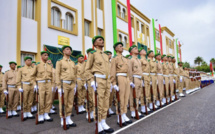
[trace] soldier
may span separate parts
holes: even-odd
[[[150,101],[150,77],[149,75],[150,71],[149,62],[146,58],[146,54],[147,54],[145,50],[142,48],[140,48],[139,51],[139,53],[141,57],[140,61],[142,66],[143,78],[144,78],[143,85],[145,88],[146,99],[146,103],[148,106],[148,104]],[[142,114],[146,113],[144,101],[143,90],[141,90],[141,113],[144,113]],[[149,113],[150,111],[151,110],[147,107],[147,112]]]
[[[181,97],[185,97],[185,95],[183,93],[184,77],[183,79],[184,75],[184,71],[182,65],[183,67],[183,63],[182,62],[178,62],[178,67],[179,65],[178,69],[179,81],[179,96]]]
[[[57,88],[55,80],[55,69],[53,68],[52,59],[49,57],[47,61],[48,64],[52,66],[52,73],[53,77],[52,86],[52,108],[50,110],[50,114],[57,114],[57,112],[53,110],[57,110],[56,109],[53,104],[54,103],[55,95]]]
[[[19,91],[16,86],[16,76],[17,74],[15,69],[17,64],[16,62],[12,61],[10,62],[9,63],[11,69],[6,72],[5,73],[3,79],[3,86],[4,94],[8,94],[9,95],[8,110],[8,116],[9,118],[13,116],[17,117],[20,115],[16,113],[18,112],[16,112],[19,99]],[[8,92],[7,90],[8,88]]]
[[[111,90],[113,89],[113,85],[111,84],[110,92],[109,105],[109,112],[108,110],[110,116],[111,115],[115,115],[116,113],[112,111],[111,107],[112,107],[113,101],[113,99],[115,103],[116,101],[115,97],[116,98],[115,94],[116,96],[116,91],[115,90]],[[110,67],[111,65],[112,52],[108,51],[103,52],[106,53],[108,55],[110,63]],[[112,70],[111,66],[110,69]]]
[[[187,94],[191,93],[190,92],[189,85],[190,87],[190,79],[189,72],[187,67],[184,67],[184,79],[186,91]]]
[[[84,57],[83,55],[79,55],[76,57],[78,60],[78,62],[76,66],[77,68],[77,88],[78,98],[77,96],[78,102],[78,111],[79,113],[83,113],[87,111],[86,110],[84,107],[84,103],[85,99],[86,91],[84,87],[84,83],[85,83],[83,74],[81,74],[81,72],[83,68],[82,65],[83,67],[84,61]]]
[[[124,126],[127,124],[129,124],[133,122],[126,116],[127,112],[127,108],[130,91],[130,83],[128,75],[130,75],[131,72],[130,72],[127,59],[122,56],[123,48],[123,43],[121,42],[116,42],[113,47],[117,54],[114,57],[111,62],[111,82],[113,86],[116,91],[119,91],[120,105],[120,109],[122,121],[122,125]],[[119,117],[118,115],[118,119],[117,123],[119,124]],[[117,115],[119,114],[118,111],[119,110],[115,110],[117,111]],[[117,109],[119,108],[117,107],[116,107]]]
[[[154,102],[150,101],[149,108],[152,109],[153,109],[153,104],[154,104],[156,99],[157,97],[157,78],[156,73],[157,75],[157,70],[156,61],[153,60],[154,56],[154,52],[151,50],[149,51],[148,51],[147,55],[149,59],[148,62],[149,60],[150,68],[150,81],[151,79],[150,84],[152,85],[153,95],[153,100]],[[155,108],[158,108],[156,107],[158,106],[154,105]]]
[[[72,52],[72,48],[69,46],[63,46],[62,48],[63,54],[63,58],[58,60],[56,64],[56,83],[58,88],[59,100],[59,111],[63,111],[62,110],[61,99],[61,93],[64,92],[64,101],[65,109],[66,125],[72,127],[76,127],[76,124],[71,120],[72,108],[73,108],[74,94],[76,90],[77,73],[77,69],[74,62],[70,59],[70,56]],[[63,117],[62,112],[60,112],[61,123],[61,127],[63,127]]]
[[[171,62],[172,60],[172,59],[170,55],[168,55],[167,58],[168,58],[168,62],[166,63],[168,63],[169,75],[169,81],[170,89],[169,100],[170,98],[172,102],[173,98],[174,85],[173,81],[174,77],[173,72],[174,74],[173,70],[173,66]]]
[[[98,132],[101,133],[111,133],[115,131],[106,124],[107,111],[109,107],[110,87],[111,86],[109,77],[110,73],[109,63],[110,64],[108,57],[102,50],[104,46],[104,38],[101,36],[96,36],[92,38],[92,43],[96,49],[95,51],[91,51],[91,53],[89,56],[86,66],[85,71],[87,80],[91,81],[91,85],[96,92],[97,89],[98,94],[98,119]],[[96,82],[94,81],[94,77],[96,78]]]
[[[20,111],[21,110],[21,106],[20,101],[19,101],[18,102],[17,111]],[[17,66],[16,74],[17,72],[18,74],[18,71],[23,67],[19,65],[20,66]],[[17,92],[19,95],[19,100],[20,100],[20,94],[21,93]]]
[[[49,116],[48,112],[49,113],[52,106],[52,85],[53,79],[52,70],[52,66],[47,63],[48,58],[49,54],[47,51],[42,51],[41,53],[41,57],[42,61],[37,64],[33,69],[32,74],[31,72],[31,77],[34,81],[35,86],[34,87],[36,90],[39,89],[39,111],[38,122],[40,123],[44,123],[44,121],[46,121],[50,122],[54,120]],[[37,82],[38,84],[38,85],[36,84]]]
[[[163,63],[162,63],[163,77],[165,86],[164,90],[164,94],[166,98],[167,97],[169,96],[168,92],[169,86],[169,70],[167,61],[167,57],[164,53],[162,56]],[[162,102],[165,104],[168,103],[168,101],[167,103],[165,98],[164,97]]]
[[[133,93],[134,88],[135,86],[136,98],[136,108],[137,110],[139,106],[138,104],[140,103],[138,103],[141,96],[142,86],[142,68],[141,63],[137,56],[138,56],[139,52],[138,53],[138,49],[136,45],[134,45],[129,48],[129,52],[133,55],[130,57],[129,64],[129,70],[131,73],[131,75],[129,77],[131,89],[130,87],[130,95],[129,99],[130,101],[130,105],[131,117],[134,118],[138,115],[135,114],[135,107],[132,105],[134,104],[133,99],[134,98]],[[143,116],[144,115],[140,115],[142,114],[138,112],[139,117],[142,118]]]
[[[34,88],[34,97],[31,109],[31,112],[34,113],[37,111],[37,107],[36,98],[36,93]],[[31,66],[34,68],[36,66],[36,62],[34,61],[33,60]]]
[[[178,70],[177,71],[175,63],[176,61],[176,60],[174,56],[172,57],[170,58],[172,58],[171,63],[172,61],[173,73],[173,77],[174,75],[173,80],[173,81],[175,85],[175,88],[177,88],[173,90],[179,89],[178,88],[178,75],[179,77]],[[175,95],[173,95],[173,100],[175,100]],[[176,91],[175,90],[175,92],[176,92]]]
[[[157,77],[158,85],[159,93],[159,97],[156,98],[157,102],[156,100],[156,105],[159,106],[160,106],[160,101],[161,103],[161,105],[163,105],[162,100],[164,98],[163,91],[164,93],[164,89],[162,88],[164,88],[163,81],[163,75],[162,64],[160,63],[161,61],[161,57],[160,53],[158,53],[155,55],[157,66]]]
[[[2,69],[3,67],[4,66],[0,65],[0,114],[5,113],[5,111],[3,109],[5,97],[2,86],[3,84],[3,79],[4,73],[2,73]]]
[[[32,58],[30,57],[26,57],[24,58],[25,64],[25,66],[19,69],[16,79],[16,83],[20,92],[22,93],[23,91],[23,109],[24,113],[23,114],[24,120],[28,118],[31,119],[35,118],[31,113],[31,108],[33,101],[34,93],[33,80],[31,80],[30,73],[32,72],[33,68],[32,69],[31,64]]]

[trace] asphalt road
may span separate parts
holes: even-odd
[[[215,132],[215,88],[214,84],[213,84],[192,94],[185,97],[171,105],[163,108],[149,116],[146,116],[143,120],[139,121],[121,129],[116,123],[116,115],[112,116],[107,119],[107,123],[118,133],[123,134],[156,134],[214,134]],[[58,114],[50,116],[54,118],[54,122],[46,122],[43,124],[35,125],[35,119],[28,119],[27,121],[21,122],[20,117],[14,117],[10,119],[6,119],[4,114],[0,116],[0,134],[53,134],[62,134],[66,133],[75,134],[94,134],[95,124],[93,123],[88,123],[85,118],[86,114],[76,115],[71,119],[77,124],[77,128],[70,128],[65,132],[60,126],[60,119]],[[130,117],[130,113],[127,113],[128,117]],[[133,123],[138,120],[133,119]],[[72,112],[75,113],[75,111]]]

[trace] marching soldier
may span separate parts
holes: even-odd
[[[39,111],[38,122],[40,123],[44,123],[44,121],[46,121],[50,122],[54,120],[49,116],[48,112],[49,113],[52,106],[52,85],[53,79],[52,70],[52,66],[47,63],[48,58],[49,54],[47,51],[42,51],[41,53],[41,57],[42,61],[37,64],[33,69],[32,74],[31,72],[31,77],[34,81],[35,86],[33,87],[37,90],[38,88],[39,96]],[[36,84],[37,82],[38,84],[38,85]]]
[[[16,76],[17,74],[15,69],[17,64],[16,62],[12,61],[10,62],[9,63],[11,69],[9,71],[5,72],[3,79],[3,86],[4,94],[8,94],[9,95],[8,110],[8,116],[9,118],[13,116],[17,117],[20,115],[16,113],[18,112],[16,112],[19,99],[19,91],[16,86]],[[7,90],[8,88],[8,92]]]
[[[184,67],[184,79],[186,91],[187,95],[189,92],[190,78],[188,68],[186,67]]]
[[[174,85],[173,81],[174,77],[173,72],[174,74],[173,70],[173,66],[171,60],[172,62],[172,57],[168,55],[167,58],[168,58],[168,62],[169,76],[170,92],[169,96],[170,94],[169,99],[173,100],[173,95],[174,97],[173,93],[174,89]]]
[[[5,111],[3,109],[5,97],[4,92],[2,87],[3,81],[4,72],[3,74],[2,71],[3,66],[1,64],[0,66],[0,114],[5,113]]]
[[[112,108],[113,101],[113,99],[115,103],[116,100],[115,99],[116,95],[115,97],[116,92],[117,91],[113,90],[113,85],[111,84],[110,92],[109,105],[109,111],[108,109],[109,115],[115,115],[116,113],[112,111],[111,106]],[[108,55],[110,63],[110,67],[111,65],[111,61],[110,61],[112,57],[112,52],[108,51],[103,52],[106,53]],[[112,70],[111,66],[110,69]]]
[[[36,98],[36,93],[34,88],[34,97],[31,109],[31,112],[34,113],[37,111],[37,107]],[[36,62],[34,61],[33,60],[31,66],[34,68],[36,66]]]
[[[171,61],[172,61],[173,70],[173,74],[174,78],[173,81],[175,84],[175,88],[178,89],[178,78],[179,74],[175,64],[176,60],[174,56],[173,56]],[[173,95],[174,100],[175,99],[175,95]]]
[[[157,97],[157,78],[156,73],[157,75],[157,70],[156,61],[153,60],[154,56],[154,52],[151,50],[149,51],[148,51],[147,55],[149,59],[150,69],[150,81],[151,79],[150,84],[152,85],[153,95],[153,101],[154,102],[150,101],[149,108],[152,109],[153,109],[153,104],[154,104]],[[156,107],[158,106],[154,105],[155,108],[158,108]]]
[[[179,96],[181,97],[185,97],[185,95],[183,93],[184,77],[184,71],[182,65],[183,67],[183,63],[182,62],[178,62],[178,67],[179,65],[178,69],[179,77]]]
[[[26,57],[24,58],[25,64],[25,66],[19,69],[18,74],[17,72],[16,83],[20,92],[23,92],[23,109],[24,113],[23,114],[24,120],[28,118],[31,119],[35,118],[34,117],[31,113],[31,107],[33,102],[34,96],[34,92],[33,81],[31,80],[30,73],[31,73],[33,69],[31,65],[32,58],[30,57]]]
[[[110,70],[109,65],[110,63],[108,57],[102,50],[104,46],[104,38],[101,36],[95,36],[94,38],[93,36],[92,42],[94,46],[96,49],[95,51],[91,51],[91,53],[89,56],[86,66],[85,71],[87,80],[91,81],[91,85],[96,92],[97,89],[98,94],[98,115],[95,116],[98,116],[98,132],[101,133],[105,133],[103,132],[110,133],[114,132],[115,131],[106,124],[107,111],[109,107],[110,87],[110,78],[109,80]],[[93,79],[94,77],[95,79],[95,80]]]
[[[21,106],[20,101],[19,101],[18,102],[17,111],[20,111],[21,110]],[[20,66],[17,66],[16,74],[17,72],[18,74],[18,71],[23,67],[19,65]],[[20,100],[20,94],[21,93],[17,92],[19,95],[19,100]]]
[[[130,105],[131,117],[134,118],[138,115],[135,114],[135,109],[134,104],[135,102],[132,100],[134,100],[133,91],[134,90],[133,88],[135,87],[136,96],[136,109],[138,109],[139,105],[139,100],[141,96],[142,86],[142,70],[141,63],[137,56],[138,56],[139,52],[138,53],[138,49],[136,45],[134,45],[129,48],[129,52],[133,55],[130,57],[129,64],[129,70],[131,73],[130,77],[129,75],[130,83],[130,87],[131,85],[130,91],[130,95],[129,99],[130,101]],[[140,118],[144,116],[142,115],[140,115],[142,114],[138,112],[138,114]]]
[[[74,94],[76,90],[77,72],[77,67],[76,67],[74,62],[70,59],[70,56],[72,52],[72,48],[69,46],[63,46],[62,48],[63,54],[63,58],[58,60],[56,64],[56,82],[58,89],[59,98],[61,98],[61,92],[64,92],[64,101],[65,109],[66,125],[72,127],[76,127],[76,124],[71,120],[72,108],[73,108]],[[62,112],[60,112],[61,124],[61,128],[63,125],[63,117]],[[61,99],[59,99],[59,111],[63,111],[62,110]]]
[[[126,116],[127,112],[127,107],[129,98],[130,90],[130,83],[128,75],[130,75],[131,72],[130,72],[127,59],[122,56],[123,48],[123,43],[121,42],[116,42],[113,47],[117,54],[116,55],[112,60],[111,63],[111,82],[113,86],[116,91],[119,91],[120,105],[120,109],[122,121],[122,125],[124,126],[124,125],[132,123],[132,121]],[[119,114],[118,111],[118,107],[116,107],[117,109],[117,114],[118,116]],[[119,124],[119,116],[118,117],[118,119],[117,123]]]
[[[163,81],[163,75],[162,64],[160,63],[161,61],[161,57],[160,53],[158,53],[155,55],[157,66],[157,77],[158,85],[159,93],[159,97],[156,98],[157,102],[156,100],[156,105],[159,106],[160,106],[160,101],[161,103],[161,105],[163,105],[162,100],[164,98],[163,91],[164,93],[164,89],[162,88],[164,88]]]
[[[168,92],[169,86],[169,70],[167,61],[167,57],[164,53],[162,56],[163,63],[162,63],[163,77],[165,86],[164,91],[165,96],[168,97],[169,96]],[[164,104],[168,103],[168,101],[167,103],[165,98],[163,98],[163,102]]]
[[[78,111],[79,113],[83,113],[87,110],[84,107],[84,106],[86,91],[84,87],[84,83],[85,83],[83,74],[81,74],[81,72],[83,68],[82,65],[83,67],[84,61],[84,57],[83,55],[79,55],[77,56],[78,62],[76,66],[77,68],[77,90],[78,98],[77,96],[78,102]]]
[[[143,85],[145,88],[146,102],[147,106],[148,104],[150,101],[150,77],[149,75],[150,71],[149,62],[146,58],[147,53],[146,52],[143,48],[140,48],[139,51],[139,53],[141,57],[140,61],[142,66],[142,70],[144,81],[143,80]],[[143,90],[141,90],[141,111],[142,113],[146,113],[144,101]],[[150,112],[150,109],[147,107],[147,112]]]

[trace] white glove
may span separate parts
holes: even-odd
[[[64,94],[64,90],[62,89],[58,89],[58,93],[60,96],[61,98],[62,95],[61,90]]]
[[[87,84],[85,82],[84,86],[87,91]]]
[[[133,89],[135,86],[136,85],[132,82],[131,81],[130,85]]]
[[[115,84],[113,88],[117,91],[119,91],[119,87],[116,85]]]
[[[57,91],[58,87],[56,85],[55,89],[55,93]]]
[[[36,84],[34,87],[34,93],[36,90],[36,93],[38,88]]]
[[[184,77],[180,76],[180,82],[182,82],[183,78]]]
[[[7,95],[8,93],[8,91],[6,90],[4,90],[4,94]]]
[[[52,87],[52,93],[54,91],[54,87]]]
[[[111,83],[110,90],[111,93],[113,88],[112,84]]]
[[[77,87],[78,87],[76,83],[74,90],[74,94],[76,94]]]
[[[150,85],[152,85],[152,81],[150,81]]]
[[[163,80],[163,84],[165,84],[165,80]]]
[[[94,91],[96,91],[97,83],[96,85],[95,81],[92,81],[91,83],[91,87],[93,87]]]
[[[158,81],[157,79],[157,83],[158,85]]]
[[[144,81],[142,81],[142,87],[146,86],[144,85]]]
[[[19,92],[21,92],[22,94],[23,90],[22,88],[21,88],[19,88]]]
[[[176,83],[175,79],[173,79],[173,83]]]

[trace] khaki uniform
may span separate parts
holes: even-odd
[[[164,90],[163,79],[163,74],[162,65],[159,60],[158,62],[157,60],[157,73],[158,85],[160,96],[160,101],[163,97],[164,99],[164,93],[163,95]],[[158,96],[156,99],[159,100]]]
[[[57,87],[56,86],[56,78],[55,69],[53,67],[52,70],[53,79],[52,86],[52,104],[53,104],[55,97]]]
[[[3,87],[3,77],[4,75],[1,71],[0,74],[0,107],[1,109],[4,105],[5,95],[4,96],[2,85]]]
[[[33,102],[34,96],[34,91],[33,80],[31,78],[31,73],[33,69],[31,66],[29,66],[25,65],[24,67],[20,68],[17,74],[16,81],[16,83],[18,87],[18,89],[22,88],[23,90],[23,108],[24,112],[31,112],[31,107]],[[22,85],[24,86],[21,86]]]
[[[68,116],[71,116],[72,112],[74,97],[74,89],[76,85],[77,75],[77,67],[76,67],[74,62],[70,59],[66,59],[64,56],[63,58],[57,61],[56,68],[56,84],[59,90],[60,88],[61,90],[61,85],[63,85],[64,94],[64,98],[65,114],[66,118]],[[59,99],[59,104],[60,116],[62,119],[62,106],[60,93],[58,97]],[[65,81],[63,82],[63,84],[61,80]]]
[[[184,80],[183,75],[184,77],[184,71],[182,67],[178,67],[177,71],[178,69],[179,78],[178,76],[179,82],[179,88],[178,86],[179,89],[179,93],[183,93],[183,88]],[[181,82],[180,78],[181,76],[182,80]]]
[[[150,64],[150,79],[152,83],[153,96],[154,100],[153,98],[154,102],[157,98],[157,74],[156,76],[157,72],[157,68],[156,61],[153,61],[151,58],[149,62]]]
[[[174,83],[173,82],[174,76],[173,63],[168,63],[169,73],[169,77],[170,91],[170,96],[173,96],[174,94]]]
[[[149,101],[150,103],[150,77],[149,75],[150,71],[149,62],[145,57],[141,57],[140,61],[141,61],[142,70],[143,74],[144,81],[145,91],[146,99],[146,103],[147,105]],[[144,106],[144,101],[143,90],[141,90],[141,106]]]
[[[86,66],[85,71],[85,75],[88,81],[89,80],[90,82],[94,81],[94,75],[97,74],[106,76],[106,78],[102,78],[96,77],[97,90],[98,96],[98,102],[97,100],[98,106],[98,119],[99,123],[102,119],[106,119],[107,115],[107,111],[109,107],[110,88],[110,78],[109,80],[110,71],[109,64],[110,64],[108,56],[102,51],[98,49],[96,51],[92,51],[89,56]],[[94,96],[93,98],[95,98]]]
[[[179,74],[177,69],[175,63],[171,64],[173,65],[173,72],[175,83],[176,89],[178,89],[178,78]]]
[[[185,86],[186,90],[189,90],[190,81],[189,76],[189,72],[190,71],[186,70],[184,72],[184,78]]]
[[[83,74],[81,73],[82,69],[82,67],[84,63],[79,63],[76,65],[77,69],[77,91],[78,99],[77,97],[78,101],[78,106],[84,105],[85,97],[86,93],[86,90],[84,86],[85,81],[84,80]]]
[[[34,83],[38,82],[39,96],[39,115],[41,115],[45,113],[49,113],[52,106],[52,87],[53,79],[52,66],[47,63],[45,63],[42,61],[34,67],[32,72],[31,77],[34,81]]]
[[[111,93],[110,91],[109,104],[109,108],[111,108],[113,103],[113,101],[114,99],[116,103],[116,92],[113,87],[115,85],[112,85],[112,89],[110,89]],[[110,64],[110,73],[112,70],[111,65],[111,61]]]
[[[130,82],[133,82],[135,85],[136,98],[137,110],[139,106],[139,101],[141,96],[142,86],[142,68],[141,63],[137,56],[131,56],[130,60],[129,61],[129,69],[131,73],[131,75],[129,77]],[[133,99],[133,89],[134,88],[130,87],[130,98],[129,96],[130,100],[129,98],[130,104],[130,111],[135,111],[133,104],[134,104]],[[141,78],[134,77],[134,75],[140,76]]]
[[[162,64],[163,76],[165,82],[164,93],[165,96],[165,91],[166,93],[166,97],[169,97],[169,72],[168,63],[167,62],[163,62]]]
[[[9,102],[8,103],[8,110],[11,111],[11,110],[16,111],[17,109],[18,104],[19,100],[19,92],[17,88],[16,87],[16,78],[17,72],[14,70],[10,70],[6,72],[5,73],[3,79],[3,90],[7,90],[8,89]],[[7,87],[9,86],[15,86],[13,87]]]
[[[113,86],[117,84],[117,80],[118,80],[119,94],[120,98],[120,102],[121,114],[127,113],[127,108],[128,102],[130,91],[130,83],[129,78],[128,76],[132,74],[131,73],[129,69],[128,63],[128,59],[125,58],[121,55],[117,55],[116,57],[112,59],[111,64],[111,82]],[[127,75],[127,76],[123,76],[121,75],[117,76],[118,73],[122,73]],[[117,111],[117,115],[118,113],[118,107],[116,107]],[[113,88],[112,93],[114,90]]]

